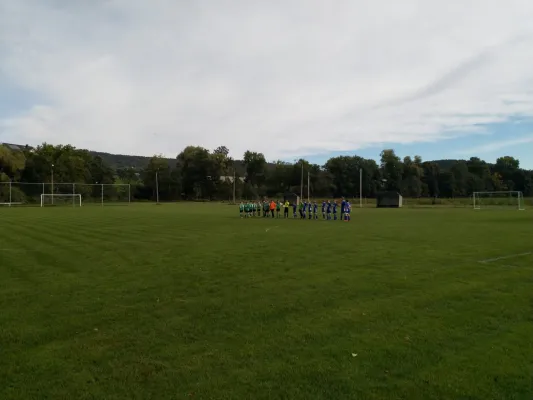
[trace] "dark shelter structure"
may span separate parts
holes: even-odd
[[[397,208],[402,207],[402,203],[403,199],[399,193],[392,191],[381,192],[377,193],[377,208]]]

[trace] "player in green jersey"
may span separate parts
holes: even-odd
[[[242,219],[244,216],[244,204],[242,201],[239,205],[239,214]]]
[[[279,218],[280,218],[281,214],[281,202],[279,201],[277,202],[276,203],[276,217]]]

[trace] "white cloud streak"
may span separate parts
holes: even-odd
[[[459,155],[470,155],[495,153],[503,149],[524,144],[533,143],[533,134],[524,137],[507,140],[491,142],[483,145],[478,146],[474,148],[470,148],[467,150],[463,150],[457,153]]]
[[[300,1],[212,0],[185,1],[173,0],[96,0],[89,2],[38,0],[0,0],[0,76],[40,99],[15,115],[0,117],[0,140],[21,143],[71,143],[79,147],[115,152],[146,155],[161,153],[172,156],[191,143],[211,148],[224,144],[238,157],[247,149],[262,151],[269,158],[288,158],[331,151],[348,151],[378,143],[411,143],[485,132],[480,125],[505,121],[511,116],[533,116],[533,2],[526,0],[405,0]]]

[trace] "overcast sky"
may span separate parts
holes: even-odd
[[[223,0],[93,0],[89,1],[31,0],[0,0],[0,141],[35,144],[45,141],[55,144],[70,143],[78,147],[127,154],[151,155],[158,152],[173,157],[186,145],[201,145],[211,149],[225,144],[237,158],[247,149],[263,152],[270,159],[356,151],[365,148],[433,142],[434,147],[467,153],[480,137],[480,147],[512,142],[531,146],[532,131],[516,131],[505,125],[509,119],[533,116],[533,1],[529,0],[387,0],[285,1]],[[504,127],[497,131],[489,129],[494,123]]]

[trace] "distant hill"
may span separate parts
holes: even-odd
[[[114,169],[126,168],[131,167],[138,169],[146,168],[151,157],[115,154],[94,151],[90,151],[90,154],[94,156],[99,156],[108,165]],[[455,159],[440,159],[431,161],[439,165],[440,169],[447,170],[451,168],[455,162],[460,161]],[[0,143],[14,151],[21,151],[25,148],[32,148],[29,146],[4,143]],[[244,166],[241,161],[236,161],[237,174],[244,177]],[[176,159],[167,159],[169,166],[174,167],[176,164]],[[273,163],[268,166],[272,167]]]
[[[113,169],[130,167],[139,168],[146,168],[151,157],[141,156],[137,156],[114,154],[93,151],[89,152],[94,156],[98,156],[102,158],[106,164],[110,165]],[[446,170],[450,169],[457,160],[453,159],[432,160],[432,162],[438,164],[441,169]],[[237,172],[242,176],[244,172],[244,168],[241,161],[237,161]],[[170,166],[174,167],[176,163],[176,159],[167,159]]]
[[[90,151],[89,153],[93,156],[98,156],[108,165],[114,169],[127,168],[132,168],[141,169],[145,168],[148,164],[151,157],[143,156],[139,156],[125,155],[106,153],[102,152]],[[244,174],[244,167],[241,161],[236,161],[236,173],[243,177]],[[168,163],[171,168],[176,166],[176,158],[167,158]]]
[[[132,167],[137,169],[144,168],[147,166],[151,157],[143,156],[139,156],[125,155],[106,153],[102,152],[90,151],[90,155],[100,157],[107,164],[113,168],[116,169]],[[167,159],[170,166],[174,167],[176,163],[176,159]]]
[[[447,170],[451,168],[454,164],[455,163],[461,160],[451,159],[443,159],[439,160],[434,160],[430,162],[436,163],[439,166],[441,170]]]

